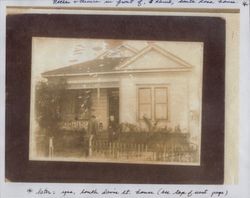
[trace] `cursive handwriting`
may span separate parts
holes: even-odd
[[[238,2],[235,0],[52,0],[53,4],[60,4],[64,5],[69,4],[98,4],[102,3],[107,5],[113,5],[117,7],[119,6],[134,5],[138,6],[139,7],[145,5],[149,5],[156,4],[154,5],[161,4],[169,5],[180,4],[216,4],[214,3],[221,4],[235,4]],[[248,5],[247,2],[244,2],[244,6]]]
[[[116,6],[119,6],[121,4],[131,4],[135,1],[133,0],[117,0]]]
[[[63,196],[74,195],[76,193],[71,190],[63,190],[61,193]]]
[[[157,192],[157,195],[167,195],[171,194],[170,191],[169,191],[165,189],[160,188]]]
[[[88,190],[84,189],[79,193],[82,194],[99,194],[97,190],[98,189]]]
[[[227,196],[227,192],[228,194],[227,190],[226,192],[222,191],[216,191],[212,192],[210,197],[222,197],[223,195],[223,197]]]
[[[115,190],[112,190],[106,189],[100,194],[119,194],[119,192]]]
[[[145,0],[116,0],[116,6],[124,5],[129,4],[133,4],[133,3],[140,7],[141,6],[145,4]],[[105,0],[108,1],[110,3],[112,3],[111,0]]]
[[[70,4],[71,2],[67,0],[53,0],[53,4]]]
[[[224,3],[225,5],[225,3],[229,4],[233,4],[237,2],[233,0],[219,0],[218,3]]]
[[[193,0],[179,0],[178,3],[197,3]]]
[[[149,3],[160,4],[173,4],[173,1],[171,0],[150,0]]]
[[[100,0],[81,0],[78,2],[84,4],[89,3],[100,3]]]
[[[37,190],[35,194],[40,195],[49,195],[53,193],[53,192],[47,189],[48,188],[43,189],[41,187],[38,191]]]
[[[207,4],[205,3],[209,4],[213,4],[215,2],[211,0],[201,0],[197,3],[202,3]]]
[[[131,192],[128,188],[128,190],[121,191],[123,192],[121,194],[127,195],[132,193]]]
[[[49,196],[51,198],[65,197],[80,198],[91,195],[93,196],[97,195],[106,196],[117,196],[126,198],[129,195],[145,196],[154,198],[157,197],[161,198],[163,196],[167,196],[167,198],[179,198],[177,197],[184,198],[200,198],[200,196],[204,196],[212,198],[218,198],[227,197],[229,194],[228,190],[215,190],[215,191],[207,189],[200,190],[188,189],[185,190],[177,188],[172,190],[170,189],[161,188],[153,190],[143,189],[141,188],[132,190],[132,189],[127,188],[118,190],[106,188],[103,190],[96,188],[90,189],[92,188],[86,189],[84,188],[79,191],[75,191],[69,188],[61,191],[58,191],[57,193],[56,189],[43,188],[39,188],[36,190],[31,189],[33,188],[28,188],[25,192],[33,197],[41,198]]]
[[[178,189],[179,190],[177,190],[172,194],[177,195],[180,197],[182,197],[182,196],[187,194],[187,192],[183,191],[182,191]]]
[[[152,191],[147,191],[139,189],[138,190],[134,192],[137,194],[154,194],[154,192]]]

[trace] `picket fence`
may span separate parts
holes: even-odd
[[[95,157],[108,159],[123,160],[129,160],[152,161],[175,162],[197,162],[198,158],[198,146],[193,144],[183,145],[178,145],[171,144],[173,145],[161,144],[152,145],[144,144],[135,144],[119,142],[99,141],[94,140],[89,144],[90,153],[89,151],[90,156]]]

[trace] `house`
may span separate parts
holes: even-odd
[[[151,43],[141,50],[138,50],[130,46],[123,44],[109,50],[92,60],[49,71],[43,73],[42,77],[46,78],[50,81],[57,80],[61,78],[66,79],[68,86],[68,94],[63,105],[62,113],[66,128],[68,122],[78,126],[86,127],[86,122],[90,115],[95,115],[105,130],[112,118],[117,123],[130,123],[138,125],[143,125],[143,116],[153,121],[158,121],[161,126],[175,127],[179,125],[182,131],[187,132],[198,129],[190,129],[190,104],[189,89],[193,89],[190,80],[193,66],[175,55],[153,43]],[[198,128],[198,125],[193,127]]]

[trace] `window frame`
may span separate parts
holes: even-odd
[[[154,120],[167,121],[169,120],[169,111],[168,113],[169,109],[168,100],[169,96],[168,98],[169,94],[169,90],[167,86],[162,87],[164,86],[159,87],[161,86],[156,86],[152,88],[154,91],[154,104],[153,102],[154,108]],[[157,120],[156,115],[156,105],[158,104],[162,104],[166,105],[166,118],[158,118]],[[156,90],[159,89],[165,89],[166,91],[166,102],[164,103],[157,103],[155,97],[156,99]]]
[[[142,121],[144,119],[140,118],[140,92],[139,94],[140,89],[150,89],[151,101],[151,117],[149,119],[153,121],[159,120],[160,121],[169,121],[170,114],[169,109],[169,85],[153,85],[150,84],[146,85],[137,85],[137,119],[138,121]],[[166,101],[167,102],[163,104],[166,104],[166,111],[167,115],[166,116],[166,120],[165,118],[161,119],[156,119],[156,105],[155,94],[155,90],[158,88],[165,88],[167,92]]]
[[[138,87],[137,91],[138,97],[137,103],[138,107],[137,110],[138,108],[138,120],[142,120],[144,119],[140,117],[140,105],[143,104],[149,104],[150,106],[150,117],[148,119],[152,120],[153,118],[153,112],[152,105],[153,107],[152,103],[153,105],[152,96],[152,88],[150,87]],[[142,89],[149,89],[150,91],[150,103],[140,103],[140,90]]]

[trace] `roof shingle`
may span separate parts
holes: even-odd
[[[49,71],[42,73],[42,76],[59,75],[70,74],[87,73],[91,73],[108,72],[113,71],[115,68],[129,58],[125,57],[123,58],[112,58],[96,59],[85,62],[72,65],[57,69]]]

